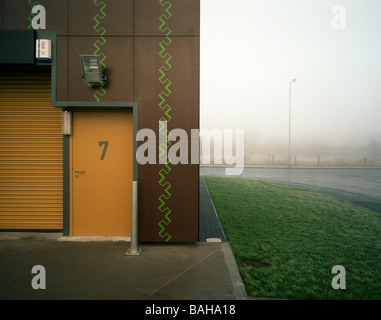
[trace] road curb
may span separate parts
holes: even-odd
[[[222,249],[225,257],[225,261],[228,269],[236,298],[238,300],[249,300],[246,290],[241,277],[237,263],[235,259],[234,254],[229,243],[227,242],[223,242],[222,245]]]

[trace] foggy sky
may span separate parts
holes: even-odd
[[[288,148],[289,104],[289,82],[295,77],[298,81],[292,84],[292,146],[294,150],[307,150],[315,147],[341,150],[345,147],[353,147],[353,150],[366,149],[372,141],[381,143],[381,1],[373,0],[330,1],[326,0],[264,0],[201,0],[201,83],[200,88],[201,128],[245,128],[245,147],[250,153],[271,148],[270,152],[284,151]],[[330,11],[336,5],[342,5],[346,11],[345,30],[332,28],[332,21],[336,15]]]

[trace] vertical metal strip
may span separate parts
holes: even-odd
[[[160,41],[159,46],[160,50],[159,55],[163,60],[163,64],[159,69],[160,76],[159,81],[163,87],[159,95],[160,102],[159,107],[163,110],[164,114],[159,121],[159,132],[166,136],[166,141],[167,145],[163,147],[163,143],[159,145],[159,157],[162,161],[166,161],[165,167],[159,171],[159,184],[163,190],[158,199],[160,203],[158,209],[164,217],[158,224],[160,229],[158,233],[160,237],[164,239],[166,242],[170,240],[171,236],[165,228],[173,221],[170,219],[171,210],[167,205],[167,201],[172,197],[171,190],[172,187],[166,176],[172,171],[170,164],[170,160],[167,155],[167,146],[169,146],[169,133],[166,126],[162,126],[163,122],[169,122],[171,118],[170,114],[171,108],[166,99],[172,94],[170,87],[172,83],[170,79],[167,77],[167,73],[172,67],[170,63],[172,57],[166,48],[170,45],[172,41],[170,35],[172,31],[168,26],[166,22],[170,19],[172,15],[170,9],[172,6],[170,2],[165,0],[159,0],[160,5],[165,9],[159,18],[160,24],[159,29],[165,36],[164,40]]]
[[[70,135],[64,135],[63,138],[63,236],[70,236]]]
[[[98,7],[100,7],[99,12],[94,17],[95,24],[93,28],[98,34],[99,32],[100,39],[96,40],[92,45],[96,48],[93,55],[99,55],[101,56],[100,60],[103,71],[106,67],[105,60],[106,56],[103,52],[99,52],[101,51],[101,46],[103,46],[106,42],[106,40],[104,36],[106,32],[105,28],[99,26],[100,24],[100,20],[102,20],[106,17],[106,13],[104,11],[105,7],[106,9],[106,4],[102,1],[94,0],[94,4]],[[93,96],[98,103],[100,101],[100,97],[103,97],[106,93],[106,89],[103,87],[107,84],[105,80],[104,82],[100,88],[95,92]]]

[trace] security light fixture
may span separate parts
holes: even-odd
[[[80,55],[81,64],[82,68],[82,77],[85,83],[86,83],[91,87],[97,87],[102,86],[105,80],[106,80],[106,76],[103,75],[101,66],[100,57],[99,55]]]

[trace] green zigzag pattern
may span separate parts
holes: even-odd
[[[29,30],[32,29],[32,24],[33,16],[34,18],[35,14],[31,13],[28,18],[29,22],[28,28]],[[35,5],[39,5],[41,4],[37,1],[33,0],[28,0],[28,2],[31,6],[32,7],[37,6]]]
[[[93,4],[94,3],[97,7],[101,7],[98,14],[93,18],[95,22],[93,29],[100,35],[100,39],[95,41],[93,45],[96,48],[94,52],[94,55],[100,55],[101,59],[100,60],[102,66],[102,70],[106,69],[105,58],[106,60],[106,56],[103,52],[99,52],[101,51],[101,46],[103,46],[106,42],[106,38],[105,40],[104,36],[106,32],[105,28],[100,26],[100,20],[104,19],[106,15],[106,14],[103,10],[105,9],[106,5],[103,1],[94,0]],[[100,100],[99,96],[100,97],[104,96],[106,94],[106,90],[104,87],[106,83],[105,81],[100,88],[100,89],[95,92],[93,96],[96,100],[98,103]]]
[[[165,132],[165,127],[161,121],[165,121],[168,123],[171,119],[170,113],[171,108],[166,99],[172,94],[170,87],[172,83],[167,76],[167,72],[172,68],[170,61],[172,58],[170,54],[165,49],[170,45],[172,41],[169,37],[172,31],[166,24],[166,21],[171,18],[172,15],[170,11],[171,5],[169,1],[163,0],[159,0],[160,5],[165,8],[165,12],[159,17],[160,24],[159,28],[162,33],[165,34],[165,39],[159,43],[160,50],[159,55],[164,61],[164,65],[159,68],[160,75],[159,80],[164,87],[159,96],[160,101],[159,106],[164,112],[164,114],[159,121],[159,132],[166,135],[166,140],[167,146],[171,146],[168,140],[169,136],[169,131]],[[172,171],[169,158],[164,156],[166,148],[164,144],[159,144],[159,159],[166,162],[165,167],[159,171],[159,175],[160,179],[158,183],[164,189],[162,194],[158,198],[160,204],[158,208],[165,217],[158,224],[160,231],[158,232],[159,236],[167,242],[171,239],[171,235],[166,231],[166,227],[171,223],[171,218],[169,217],[171,213],[171,209],[167,206],[166,202],[171,196],[171,185],[166,176]]]

